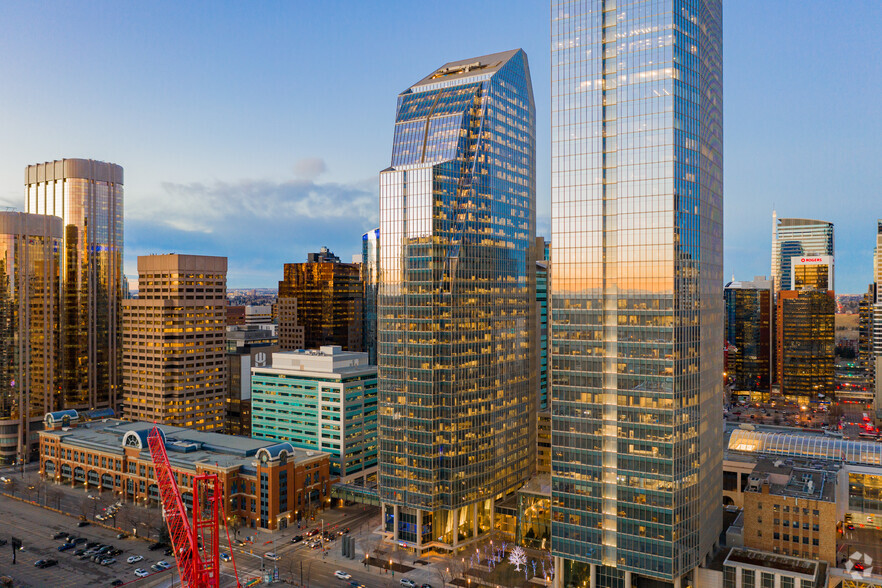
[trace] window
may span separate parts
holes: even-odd
[[[819,546],[819,539],[817,538],[813,538],[812,541],[812,545],[815,546]]]
[[[775,540],[779,540],[780,538],[780,534],[779,532],[775,532],[773,533],[773,537]]]
[[[818,517],[820,513],[819,514],[819,510],[813,510],[813,516]]]
[[[723,573],[724,571],[723,584],[723,588],[735,588],[735,580],[736,572],[735,568],[728,566],[724,566]]]
[[[775,588],[774,574],[765,572],[761,572],[761,588]]]
[[[756,574],[755,570],[742,569],[742,588],[756,588]]]

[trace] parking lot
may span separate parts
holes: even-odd
[[[149,571],[150,566],[163,559],[172,565],[172,569],[164,574],[174,574],[174,558],[164,555],[163,550],[150,551],[151,542],[139,539],[116,539],[117,532],[91,524],[79,529],[76,518],[64,515],[0,495],[0,538],[9,542],[0,548],[0,574],[13,577],[16,586],[47,587],[59,588],[89,586],[109,586],[116,579],[126,582],[137,580],[133,570],[139,567]],[[87,560],[82,560],[74,555],[74,548],[60,553],[57,548],[64,541],[51,539],[58,531],[66,531],[88,540],[76,547],[85,547],[86,543],[93,542],[114,546],[123,552],[115,557],[116,563],[106,566]],[[12,565],[13,553],[10,538],[14,536],[21,540],[25,551],[15,552],[17,563]],[[42,569],[36,568],[34,562],[41,559],[54,559],[58,561],[58,565]],[[127,564],[126,559],[133,555],[140,555],[145,559],[134,564]]]

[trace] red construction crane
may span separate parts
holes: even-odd
[[[158,427],[154,426],[148,435],[148,442],[164,510],[164,514],[183,586],[195,588],[217,588],[219,584],[219,509],[223,494],[220,481],[216,474],[201,474],[192,479],[193,492],[192,524],[187,518],[187,512],[165,449],[164,438]],[[233,563],[237,586],[239,585],[234,561]],[[227,531],[227,544],[230,536]]]

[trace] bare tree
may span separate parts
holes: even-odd
[[[60,502],[63,495],[61,491],[51,485],[47,485],[45,490],[46,502],[46,506],[50,505],[54,503],[56,510],[61,510]]]
[[[441,582],[441,588],[446,588],[447,583],[452,580],[451,569],[442,563],[438,565],[435,569],[438,576]]]

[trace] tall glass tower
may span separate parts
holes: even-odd
[[[693,570],[709,555],[721,529],[723,427],[722,423],[723,318],[722,0],[671,0],[664,2],[621,0],[552,1],[552,252],[551,277],[552,540],[557,584],[598,587],[695,586]]]
[[[492,529],[494,500],[514,492],[532,473],[535,450],[536,379],[534,346],[535,312],[535,111],[527,58],[522,50],[514,50],[445,64],[398,96],[391,166],[380,174],[380,232],[382,238],[378,308],[380,431],[380,490],[386,537],[418,550],[435,548],[448,550],[470,542]]]
[[[377,365],[377,348],[378,344],[377,329],[377,302],[379,278],[380,231],[378,227],[362,235],[362,279],[364,286],[363,324],[362,328],[363,338],[363,350],[368,354],[369,364]]]
[[[834,226],[831,222],[811,219],[791,218],[777,218],[777,214],[773,210],[773,224],[772,257],[771,269],[776,297],[781,290],[791,290],[791,257],[807,257],[835,256],[834,241]],[[832,283],[829,290],[834,290]]]
[[[123,168],[116,164],[84,159],[64,159],[26,167],[26,212],[61,217],[63,222],[63,250],[61,256],[61,370],[62,402],[59,407],[67,409],[116,408],[121,398],[121,302],[123,298],[122,258],[123,254]]]

